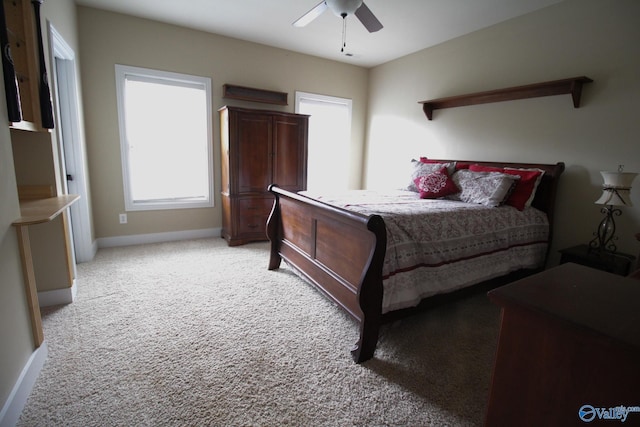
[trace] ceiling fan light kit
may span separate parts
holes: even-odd
[[[346,16],[354,14],[358,8],[362,7],[363,1],[361,0],[326,0],[325,2],[329,9],[337,16],[345,18]]]

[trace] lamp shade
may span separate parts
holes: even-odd
[[[633,181],[638,174],[637,173],[615,172],[610,172],[600,171],[604,181],[603,186],[603,191],[599,199],[594,204],[599,204],[613,206],[632,206],[630,195],[631,186]]]

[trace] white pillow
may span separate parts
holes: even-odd
[[[505,174],[497,172],[477,172],[464,169],[458,171],[451,177],[461,191],[454,195],[446,197],[449,199],[458,200],[468,203],[474,203],[494,207],[502,205],[511,192],[519,178],[518,176]]]

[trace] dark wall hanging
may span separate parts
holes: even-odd
[[[8,120],[11,122],[18,122],[22,120],[22,116],[19,96],[18,85],[13,62],[7,30],[4,6],[0,6],[0,42],[2,49],[2,64],[4,80],[6,100],[8,113]]]
[[[41,113],[42,127],[48,129],[54,128],[54,123],[51,97],[46,66],[42,41],[42,34],[40,14],[40,7],[43,1],[44,0],[32,0],[34,10],[36,27],[38,55],[39,63],[39,81],[38,85],[39,89],[40,111]]]
[[[0,35],[2,46],[2,57],[6,98],[8,110],[8,120],[11,127],[29,131],[45,131],[54,127],[54,117],[45,59],[45,53],[42,41],[42,31],[40,10],[43,0],[4,0],[1,9],[2,15],[0,25]]]

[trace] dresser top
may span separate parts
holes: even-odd
[[[493,290],[489,292],[489,298],[495,303],[503,307],[517,306],[539,312],[571,323],[578,327],[587,328],[640,349],[640,281],[631,279],[572,263],[566,263]]]

